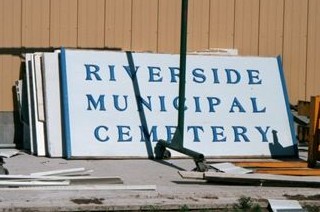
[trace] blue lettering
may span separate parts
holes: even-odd
[[[151,136],[152,136],[152,141],[158,141],[159,139],[158,140],[157,130],[157,126],[153,126],[152,125],[151,130],[149,133],[144,127],[140,126],[138,127],[140,127],[141,135],[141,140],[142,142],[149,141]],[[145,136],[146,135],[148,135],[148,141],[147,138]]]
[[[173,103],[174,106],[177,111],[179,108],[179,97],[175,97],[177,98],[174,98]],[[188,109],[186,105],[184,106],[184,110],[187,110]]]
[[[247,112],[245,110],[240,103],[236,97],[235,97],[232,103],[232,104],[231,108],[229,112],[231,113],[235,112],[234,109],[234,107],[237,107],[240,113],[241,112]]]
[[[132,137],[130,135],[130,126],[119,126],[121,125],[117,126],[118,132],[118,142],[130,142],[132,141]]]
[[[128,105],[127,103],[128,101],[127,102],[128,97],[129,96],[125,95],[122,96],[124,100],[124,107],[121,108],[119,105],[119,95],[113,95],[114,107],[119,111],[124,111],[127,109]]]
[[[213,79],[215,80],[212,82],[216,84],[220,83],[218,75],[218,69],[211,69],[213,74]]]
[[[167,111],[165,105],[165,96],[159,96],[160,102],[160,112],[166,112]]]
[[[249,80],[248,84],[250,85],[251,84],[262,84],[262,80],[259,77],[259,71],[257,70],[247,70]]]
[[[165,139],[169,142],[171,142],[172,139],[175,133],[177,127],[175,126],[165,126],[166,128],[167,135],[167,139]]]
[[[195,105],[195,112],[202,112],[200,106],[200,102],[199,101],[200,97],[198,97],[194,96],[193,99],[194,97]]]
[[[194,77],[193,76],[193,81],[197,83],[201,83],[205,82],[206,78],[204,74],[203,75],[204,71],[205,70],[198,68],[197,68],[193,70],[192,73]]]
[[[177,67],[169,67],[169,68],[171,75],[171,81],[169,82],[173,83],[177,83],[177,78],[179,78],[179,70],[181,70]]]
[[[161,71],[160,67],[154,67],[148,66],[149,72],[149,82],[162,82],[162,77],[160,77],[160,71]]]
[[[97,140],[101,142],[105,142],[109,140],[109,135],[108,137],[106,133],[103,138],[101,135],[103,133],[99,133],[102,131],[106,132],[108,131],[108,127],[104,126],[99,126],[97,127],[96,127],[94,131],[94,135]]]
[[[241,136],[245,142],[249,142],[250,141],[246,135],[245,133],[247,132],[247,128],[242,126],[232,126],[234,132],[234,136],[235,138],[234,142],[238,142],[242,141],[240,139]]]
[[[203,133],[204,131],[202,126],[189,126],[188,128],[187,126],[187,130],[188,132],[190,128],[193,132],[194,136],[193,142],[194,141],[195,142],[200,142],[198,130],[201,130]]]
[[[213,139],[212,142],[224,142],[226,141],[226,137],[224,135],[224,127],[222,126],[211,126],[212,131],[213,135]]]
[[[115,76],[115,72],[114,68],[115,70],[115,65],[110,65],[108,66],[109,68],[110,73],[110,77],[109,81],[116,81]]]
[[[88,105],[87,110],[92,110],[91,105],[92,105],[94,109],[98,109],[97,108],[99,105],[99,109],[100,111],[104,111],[106,110],[105,105],[105,103],[104,98],[105,100],[105,95],[99,95],[98,101],[95,101],[91,94],[87,94],[86,97],[87,97],[87,101]]]
[[[91,64],[84,64],[86,71],[86,79],[84,80],[92,80],[92,75],[94,76],[96,80],[100,81],[102,80],[99,74],[98,73],[100,69],[101,68],[97,65]]]
[[[241,77],[240,73],[236,70],[232,69],[225,69],[225,70],[227,77],[227,84],[236,84],[240,82]],[[233,76],[236,78],[231,77]]]
[[[151,96],[147,96],[148,100],[148,102],[145,100],[140,96],[138,98],[137,96],[138,102],[138,109],[139,111],[143,111],[143,105],[147,107],[149,110],[150,111],[152,111],[151,100]]]
[[[136,77],[136,74],[139,68],[139,66],[135,66],[133,71],[131,67],[132,66],[123,66],[129,76],[132,80]]]
[[[266,107],[264,107],[264,108],[259,110],[257,106],[257,100],[256,102],[257,99],[253,97],[250,98],[250,99],[252,103],[253,111],[253,113],[265,113],[266,111]]]
[[[258,130],[262,137],[262,142],[268,142],[267,135],[267,133],[270,127],[268,125],[265,130],[261,129],[263,128],[259,126],[254,127]]]
[[[215,112],[215,110],[214,106],[216,106],[220,104],[221,100],[219,98],[215,97],[207,97],[207,99],[209,103],[209,112]]]

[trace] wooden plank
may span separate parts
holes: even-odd
[[[69,1],[61,0],[50,1],[50,46],[55,47],[62,47],[60,46],[69,47],[77,47],[77,37],[78,9],[77,11],[78,5],[77,0],[67,0]]]
[[[308,167],[312,168],[316,166],[316,161],[320,159],[320,129],[320,96],[313,96],[312,98],[311,96],[310,115],[309,138],[308,149]]]
[[[105,39],[104,31],[105,33],[104,26],[104,22],[105,4],[104,0],[94,0],[96,1],[88,0],[78,0],[78,47],[89,48],[99,48],[104,47],[104,37]]]
[[[254,173],[258,173],[273,174],[283,175],[300,176],[320,176],[320,169],[316,169],[298,168],[259,168],[254,171]]]
[[[106,0],[105,17],[105,46],[108,48],[119,48],[123,50],[131,50],[131,31],[132,27],[131,23],[132,13],[132,1],[124,0]]]
[[[191,0],[189,1],[188,12],[188,38],[187,51],[201,51],[205,50],[209,48],[209,10],[210,12],[209,0],[204,0],[200,1],[196,0]]]
[[[187,179],[196,179],[201,180],[199,179],[204,179],[204,174],[203,172],[187,171],[178,171],[178,173],[182,178]]]
[[[320,95],[320,82],[319,84],[320,74],[319,70],[320,64],[319,56],[320,54],[320,25],[320,0],[309,0],[308,15],[308,27],[307,42],[308,40],[307,47],[307,57],[306,55],[307,60],[306,93],[306,100],[311,96]]]
[[[243,167],[252,168],[305,168],[307,167],[307,163],[303,161],[280,161],[278,162],[233,162],[235,165]]]
[[[232,174],[213,172],[205,172],[204,177],[208,182],[215,183],[220,183],[248,185],[261,186],[272,186],[293,187],[320,187],[320,177],[314,177],[288,176],[282,175],[260,174]]]
[[[27,47],[49,47],[49,35],[50,37],[49,29],[50,21],[49,23],[50,15],[49,17],[50,11],[50,7],[49,0],[34,0],[30,1],[22,1],[22,46]]]
[[[157,40],[158,18],[158,9],[157,11],[158,4],[158,0],[133,0],[132,3],[132,50],[137,51],[148,51],[157,52]]]
[[[259,19],[260,17],[259,26],[259,55],[266,56],[276,56],[282,54],[283,38],[283,21],[284,13],[283,15],[284,9],[283,11],[284,5],[284,0],[260,0],[260,10]]]
[[[294,104],[299,100],[307,100],[305,95],[306,89],[305,85],[306,81],[306,67],[307,35],[307,28],[308,0],[285,0],[284,13],[284,31],[283,54],[283,63],[285,76],[286,80],[286,84],[288,89],[290,102]]]
[[[166,0],[162,0],[160,1],[159,2],[159,14],[158,37],[158,52],[163,53],[179,53],[180,49],[180,36],[181,14],[181,2],[179,1]]]
[[[0,46],[3,48],[17,47],[21,47],[21,20],[22,22],[21,15],[21,0],[1,0],[0,3],[1,12],[0,13]]]
[[[234,48],[238,49],[240,55],[258,55],[258,51],[259,19],[259,1],[253,0],[237,0],[235,4],[235,35]]]
[[[235,0],[210,0],[210,15],[209,19],[210,23],[209,28],[209,48],[234,48],[234,30],[235,18],[234,20],[235,13],[229,11],[234,11],[235,5]]]

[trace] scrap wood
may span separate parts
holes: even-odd
[[[216,163],[208,165],[216,170],[226,173],[245,174],[254,172],[252,170],[237,166],[234,165],[234,164],[227,162],[223,163]]]
[[[56,181],[58,180],[52,181],[38,181],[40,180],[34,181],[17,181],[5,180],[1,180],[0,183],[0,187],[9,187],[32,186],[63,186],[70,185],[70,181],[68,180]]]
[[[249,185],[266,185],[273,186],[294,187],[320,187],[320,177],[309,177],[287,176],[283,175],[261,174],[233,174],[213,172],[204,172],[204,179],[209,182],[224,183],[240,184]]]
[[[70,184],[122,184],[123,182],[121,178],[116,176],[109,176],[107,177],[103,176],[99,177],[89,176],[42,176],[22,175],[0,175],[0,182],[3,181],[17,181],[15,182],[24,181],[45,181],[63,181],[67,180],[70,181]]]
[[[0,191],[4,191],[27,190],[43,190],[47,191],[52,190],[60,190],[64,191],[68,190],[129,190],[148,191],[153,191],[157,189],[156,185],[72,185],[68,186],[43,186],[31,187],[27,187],[1,188],[0,186]]]
[[[238,162],[233,162],[235,165],[248,168],[307,168],[308,165],[307,162],[303,161],[271,161],[267,162],[261,161],[240,161]]]
[[[320,169],[299,168],[298,168],[259,168],[261,169],[257,169],[253,172],[257,173],[274,174],[283,175],[302,176],[320,176]]]
[[[71,176],[80,175],[88,175],[94,171],[92,170],[87,170],[84,168],[74,168],[70,169],[56,170],[51,171],[41,172],[32,173],[29,175],[34,176],[55,176],[53,175],[63,176],[67,175]]]
[[[278,175],[266,174],[232,174],[217,172],[210,172],[179,171],[180,176],[185,179],[194,179],[199,180],[199,179],[214,183],[236,184],[249,185],[261,185],[259,186],[265,185],[272,186],[295,187],[320,187],[320,177],[310,176],[301,177],[295,176]]]

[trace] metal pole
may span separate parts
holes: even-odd
[[[178,124],[177,129],[179,132],[177,139],[173,139],[174,145],[181,147],[183,146],[184,130],[184,124],[185,102],[185,95],[186,73],[186,63],[187,41],[187,28],[188,6],[188,0],[182,0],[181,21],[181,25],[180,46],[180,59],[179,90],[179,98],[178,119]]]

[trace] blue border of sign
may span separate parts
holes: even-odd
[[[61,100],[62,116],[62,124],[63,144],[63,153],[66,158],[69,159],[71,158],[71,141],[70,126],[69,113],[68,92],[67,76],[66,59],[66,55],[65,48],[61,47],[60,60],[60,70],[61,76],[60,74],[61,80],[61,96],[62,102]]]
[[[282,83],[282,87],[285,100],[286,108],[289,121],[291,132],[292,141],[294,146],[298,145],[297,144],[295,137],[295,133],[294,126],[293,116],[290,109],[290,106],[288,94],[286,84],[283,67],[282,64],[281,55],[277,56],[277,59],[279,70],[280,75]],[[298,148],[294,148],[295,153],[294,153],[298,158]]]

